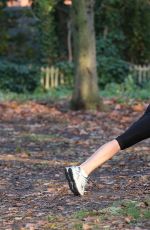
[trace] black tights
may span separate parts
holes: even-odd
[[[127,129],[124,133],[116,138],[120,146],[121,150],[125,149],[141,141],[150,137],[150,105],[149,105],[143,116],[137,121],[131,125],[131,127]]]

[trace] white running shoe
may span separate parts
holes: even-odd
[[[75,195],[82,195],[80,196],[84,195],[85,187],[87,183],[87,177],[84,175],[82,174],[85,174],[82,169],[78,166],[74,166],[70,167],[66,167],[65,170],[66,179],[68,180],[68,183],[71,190],[74,194]]]

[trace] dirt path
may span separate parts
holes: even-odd
[[[146,140],[135,146],[127,150],[120,153],[93,174],[87,188],[87,194],[83,197],[74,197],[69,190],[64,175],[64,166],[77,164],[85,159],[97,149],[100,145],[116,136],[120,134],[125,127],[141,115],[141,111],[136,111],[130,108],[114,107],[112,106],[110,112],[74,112],[65,110],[65,104],[49,105],[42,103],[29,102],[22,104],[13,102],[0,104],[0,229],[8,230],[60,229],[97,229],[88,227],[85,222],[78,227],[77,219],[74,218],[74,213],[80,210],[98,211],[110,206],[114,201],[129,200],[144,202],[148,199],[150,192],[149,176],[150,172],[149,154],[150,150],[150,141]],[[135,223],[131,225],[119,216],[115,223],[109,220],[98,223],[99,229],[149,229],[149,219],[138,222],[138,228]]]

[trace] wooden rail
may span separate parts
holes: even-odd
[[[41,76],[42,74],[41,80],[41,84],[43,88],[47,90],[51,88],[55,88],[59,86],[60,85],[64,85],[65,83],[65,79],[64,75],[59,69],[59,68],[52,66],[50,67],[42,67],[41,70]]]
[[[71,79],[64,75],[64,73],[57,67],[52,66],[50,67],[41,67],[41,75],[42,75],[41,79],[41,83],[42,87],[46,90],[48,90],[52,88],[56,88],[61,85],[69,85],[69,86],[73,85],[73,79]],[[144,82],[146,82],[150,81],[150,65],[130,65],[130,72],[131,74],[135,80],[137,82],[140,84]]]
[[[150,81],[150,65],[142,65],[144,66],[140,65],[131,65],[130,68],[130,72],[131,74],[138,83],[141,84],[141,83]]]

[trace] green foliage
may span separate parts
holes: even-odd
[[[94,210],[89,211],[87,210],[81,210],[73,214],[73,221],[78,223],[81,227],[81,229],[84,229],[84,223],[85,223],[92,229],[110,229],[114,227],[113,223],[110,227],[110,222],[115,223],[115,226],[117,229],[121,222],[122,222],[125,229],[127,227],[127,225],[132,226],[141,225],[143,221],[147,221],[145,220],[149,218],[150,211],[149,213],[149,208],[146,204],[145,206],[145,201],[141,202],[141,201],[125,200],[121,201],[116,201],[110,206],[96,211]]]
[[[57,219],[57,217],[55,216],[48,215],[50,216],[47,217],[49,223],[50,222],[58,220]]]
[[[52,89],[46,92],[43,92],[40,87],[36,89],[35,90],[35,91],[31,93],[17,93],[4,90],[1,90],[1,87],[0,90],[0,101],[6,101],[13,100],[20,101],[35,100],[50,101],[52,102],[61,99],[67,98],[71,96],[72,92],[72,90],[68,88],[64,87],[60,87],[56,89]]]
[[[146,219],[150,219],[150,210],[146,210],[144,213],[144,218]]]
[[[68,84],[68,85],[72,86],[74,82],[74,63],[72,62],[65,61],[61,61],[56,63],[56,67],[57,67],[61,70],[65,77],[66,81]]]
[[[128,1],[124,1],[124,6],[121,11],[123,19],[123,28],[126,39],[126,44],[125,57],[130,61],[134,63],[139,63],[143,64],[144,63],[148,63],[150,60],[150,51],[149,53],[150,47],[150,38],[149,40],[150,34],[150,5],[148,0],[132,0]]]
[[[96,25],[95,25],[97,37],[106,39],[111,36],[113,38],[110,45],[116,47],[119,51],[120,59],[137,64],[146,63],[150,61],[150,38],[149,40],[150,34],[150,5],[148,0],[133,0],[129,1],[119,0],[108,0],[104,1],[104,0],[99,1],[97,0],[95,10],[96,11],[95,18]],[[120,37],[120,33],[123,39],[119,40],[113,39],[116,37]]]
[[[0,38],[1,41],[0,46],[0,54],[1,58],[7,58],[7,60],[12,61],[18,63],[36,62],[37,61],[38,45],[37,39],[38,37],[36,25],[37,25],[37,20],[33,15],[31,10],[27,8],[17,8],[13,9],[6,7],[8,8],[1,9],[0,12],[0,25],[1,29]]]
[[[149,63],[150,59],[150,7],[149,0],[133,0],[129,1],[119,0],[96,0],[95,9],[95,26],[97,42],[97,52],[98,82],[100,87],[104,88],[108,84],[107,88],[109,87],[113,92],[112,87],[118,87],[120,91],[124,88],[123,92],[130,92],[130,96],[135,96],[139,93],[136,93],[133,86],[127,77],[129,73],[128,63],[141,64]],[[64,4],[61,0],[33,0],[33,9],[24,9],[14,10],[6,9],[6,0],[0,0],[0,26],[1,30],[0,37],[0,56],[14,63],[21,64],[29,63],[38,61],[43,65],[56,65],[62,70],[69,82],[73,81],[74,71],[73,65],[63,60],[67,60],[67,21],[69,16],[70,8]],[[147,85],[142,88],[137,88],[141,93],[140,97],[147,98]],[[1,84],[1,87],[12,85],[11,80],[9,84]],[[119,83],[119,86],[111,84],[112,82]],[[8,77],[6,81],[9,81],[12,77]],[[123,81],[126,86],[120,85]],[[1,74],[0,78],[5,75],[6,74]],[[16,75],[16,70],[13,79],[14,79]]]
[[[119,50],[119,43],[124,41],[124,38],[122,34],[118,35],[115,35],[115,36],[112,34],[106,38],[99,38],[97,41],[97,67],[99,79],[99,84],[100,86],[104,86],[108,83],[113,82],[122,82],[127,75],[128,75],[129,69],[128,63],[124,62],[126,61],[121,60],[121,56],[120,53],[121,47]],[[118,46],[116,46],[116,43],[118,43]]]
[[[140,218],[140,214],[141,214],[139,206],[138,208],[138,203],[136,202],[130,201],[126,203],[123,203],[123,208],[118,212],[121,214],[125,216],[129,216],[133,218],[133,219],[137,219]]]
[[[79,210],[78,212],[74,213],[75,218],[80,219],[81,220],[89,215],[89,211],[85,210]]]
[[[26,92],[33,92],[35,89],[39,84],[39,72],[38,68],[32,65],[21,65],[13,63],[6,61],[0,61],[0,88],[4,90],[9,90],[13,92],[21,93]]]
[[[40,63],[49,65],[53,64],[57,57],[57,41],[56,30],[55,26],[56,26],[54,17],[56,1],[52,0],[36,0],[34,4],[34,11],[37,16],[39,20],[38,26],[39,32],[39,59]]]
[[[112,83],[107,84],[105,88],[99,92],[102,97],[116,98],[118,102],[123,103],[127,101],[128,99],[133,98],[145,100],[150,99],[150,94],[149,96],[150,88],[150,83],[146,83],[141,87],[135,84],[135,83],[131,77],[127,77],[126,81],[122,83],[121,84],[112,82]],[[30,94],[24,94],[26,93],[21,94],[13,93],[12,92],[0,91],[0,101],[9,100],[16,100],[20,101],[33,100],[48,100],[50,101],[57,100],[70,97],[72,93],[72,88],[70,88],[61,86],[55,89],[51,89],[47,92],[43,92],[41,88],[39,87],[35,89],[34,93]],[[2,80],[0,77],[0,82],[2,82]],[[9,85],[9,80],[8,83]]]
[[[0,8],[2,8],[6,6],[7,0],[0,0]]]
[[[8,44],[8,38],[9,38],[6,27],[6,23],[5,23],[7,19],[7,17],[4,11],[3,11],[6,1],[0,1],[0,29],[1,27],[0,36],[0,55],[2,55],[6,52],[7,52],[8,47],[7,42]]]
[[[147,83],[147,82],[142,85],[142,86],[137,85],[132,75],[128,75],[125,79],[124,82],[120,83],[121,84],[112,82],[106,85],[104,90],[101,92],[102,96],[111,97],[117,97],[121,102],[126,100],[128,98],[146,99],[150,99],[150,93],[149,95],[150,89],[150,82]]]
[[[81,223],[77,223],[75,224],[74,225],[74,229],[77,230],[83,230],[83,224]]]
[[[144,202],[132,201],[133,200],[128,200],[126,201],[114,202],[110,207],[103,210],[102,213],[106,215],[117,216],[123,216],[128,217],[130,218],[129,223],[132,222],[130,223],[134,222],[149,218],[149,212],[150,214],[148,207],[147,208],[144,204]]]
[[[128,73],[128,64],[124,61],[123,60],[123,54],[125,47],[125,37],[123,32],[121,28],[121,22],[120,7],[120,3],[115,1],[105,1],[105,4],[102,0],[100,5],[97,1],[97,6],[101,7],[100,8],[100,11],[96,12],[96,21],[101,21],[100,26],[97,22],[96,24],[97,44],[97,62],[99,81],[100,86],[104,86],[108,83],[113,82],[122,82],[127,75]]]
[[[104,87],[107,84],[111,82],[121,83],[125,78],[128,74],[129,70],[128,65],[123,61],[119,59],[111,58],[101,57],[99,61],[98,70],[98,75],[99,79],[98,80],[100,87]]]

